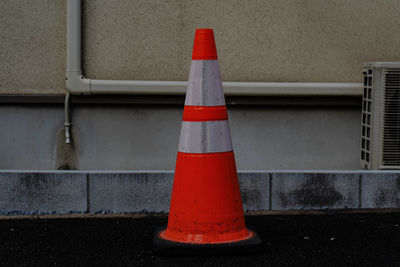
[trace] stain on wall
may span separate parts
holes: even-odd
[[[357,208],[359,205],[359,175],[334,174],[321,172],[321,173],[298,174],[294,173],[279,173],[273,174],[272,199],[272,209],[305,209],[309,208],[313,209],[318,208],[322,209],[329,208]]]
[[[71,143],[66,145],[65,138],[65,130],[63,129],[58,132],[56,137],[57,139],[55,150],[55,170],[78,170],[77,164],[78,162],[76,142],[77,142],[74,133],[75,132],[71,129],[70,133],[71,137]]]

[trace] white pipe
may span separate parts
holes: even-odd
[[[159,81],[121,80],[91,80],[91,93],[94,94],[152,94],[175,95],[184,94],[186,90],[187,82],[173,81]]]
[[[228,95],[234,95],[238,96],[242,95],[253,96],[361,96],[363,85],[360,83],[316,83],[294,82],[223,82],[224,92]]]
[[[94,80],[85,78],[82,74],[81,65],[81,0],[67,0],[67,57],[66,80],[66,88],[68,92],[74,95],[79,94],[152,94],[181,95],[185,94],[187,82],[175,81],[166,81],[112,80]],[[291,83],[261,82],[223,82],[225,95],[271,96],[361,96],[363,84],[359,83],[299,83],[295,82]]]
[[[81,61],[81,0],[67,0],[67,20],[66,53],[66,88],[69,93],[74,94],[90,94],[90,80],[86,79],[82,76]]]
[[[71,139],[70,132],[70,127],[72,127],[72,123],[70,120],[70,112],[69,108],[70,100],[70,94],[68,91],[66,94],[65,100],[65,104],[64,108],[65,116],[64,126],[65,128],[65,136],[66,144],[70,144]]]
[[[225,95],[238,96],[244,95],[249,96],[335,96],[359,96],[362,92],[362,84],[354,83],[284,83],[262,82],[223,82],[223,86]],[[129,81],[107,80],[91,80],[90,88],[92,94],[143,94],[176,95],[182,95],[186,93],[187,82],[175,81]]]
[[[77,71],[77,72],[81,71],[81,0],[68,0],[67,5],[67,42],[66,49],[67,53],[66,62],[67,67],[66,70],[67,72],[72,71]]]

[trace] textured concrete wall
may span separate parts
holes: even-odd
[[[99,170],[110,169],[133,170],[174,170],[183,108],[179,106],[108,106],[100,105],[87,106],[73,105],[72,119],[75,124],[72,128],[73,144],[66,146],[63,129],[63,106],[0,106],[0,169],[64,169]],[[359,169],[360,115],[359,110],[305,109],[277,109],[241,107],[229,107],[229,114],[233,144],[238,168],[243,170],[262,169]]]
[[[103,171],[84,172],[72,171],[0,171],[0,215],[87,213],[91,214],[104,213],[115,213],[168,212],[172,189],[174,173],[170,171]],[[244,209],[246,211],[335,209],[384,208],[400,208],[400,171],[250,171],[238,173],[238,177]]]
[[[2,192],[0,194],[0,214],[13,214],[26,213],[30,214],[39,213],[82,213],[87,212],[88,208],[87,204],[87,175],[84,173],[73,173],[27,172],[23,173],[19,172],[0,172],[0,187]]]
[[[105,79],[130,79],[187,80],[194,30],[199,27],[211,27],[215,29],[217,46],[220,58],[222,79],[233,81],[307,81],[360,82],[362,62],[373,60],[400,60],[400,36],[396,34],[400,25],[397,15],[400,11],[400,1],[393,1],[357,0],[357,1],[294,0],[218,1],[214,0],[198,1],[193,0],[185,1],[114,1],[101,0],[87,2],[85,9],[85,27],[86,31],[85,54],[85,69],[88,76]]]
[[[59,0],[42,0],[38,1],[22,0],[0,0],[0,94],[49,94],[64,93],[65,53],[65,36],[66,32],[65,17],[65,1]]]
[[[238,81],[312,81],[335,82],[361,82],[361,64],[366,61],[400,60],[400,36],[397,32],[400,25],[398,18],[400,1],[355,0],[351,1],[341,0],[328,1],[322,0],[282,0],[226,1],[162,0],[140,1],[118,0],[112,1],[102,0],[84,1],[83,24],[84,71],[89,78],[114,79],[187,80],[194,29],[198,27],[211,27],[215,29],[223,80]],[[43,0],[38,1],[20,0],[1,0],[0,5],[0,93],[63,93],[65,56],[65,1]]]

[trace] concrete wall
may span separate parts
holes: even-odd
[[[148,212],[167,213],[169,209],[174,173],[170,171],[34,171],[0,171],[0,215],[64,214],[70,214],[83,213],[87,214],[124,213],[143,213]],[[251,171],[238,173],[238,177],[244,211],[343,209],[400,209],[400,173],[395,171]]]
[[[351,1],[341,0],[328,1],[322,0],[286,0],[224,1],[208,0],[204,1],[184,0],[163,1],[95,0],[84,1],[83,24],[84,71],[89,78],[114,79],[187,80],[194,29],[198,27],[211,27],[215,29],[223,80],[238,81],[300,81],[361,82],[361,64],[366,61],[400,60],[400,35],[396,34],[400,26],[398,15],[400,8],[400,1],[355,0]],[[65,44],[65,0],[1,0],[0,5],[0,94],[59,94],[64,93]]]
[[[93,170],[115,169],[128,170],[174,170],[183,107],[171,105],[148,106],[126,105],[75,105],[72,110],[72,119],[75,124],[72,128],[73,144],[65,145],[63,127],[64,117],[62,105],[45,106],[41,105],[0,105],[0,169],[70,169]],[[360,130],[360,111],[356,109],[332,109],[245,107],[229,106],[229,114],[233,143],[238,169],[242,170],[267,169],[360,169],[359,158]]]
[[[42,0],[38,1],[22,0],[2,0],[0,3],[0,94],[59,94],[64,93],[65,53],[65,38],[66,30],[65,1],[57,0]]]

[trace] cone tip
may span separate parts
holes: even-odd
[[[192,60],[217,60],[218,58],[217,53],[214,36],[213,29],[208,28],[204,28],[202,29],[196,29],[195,38],[193,47]]]

